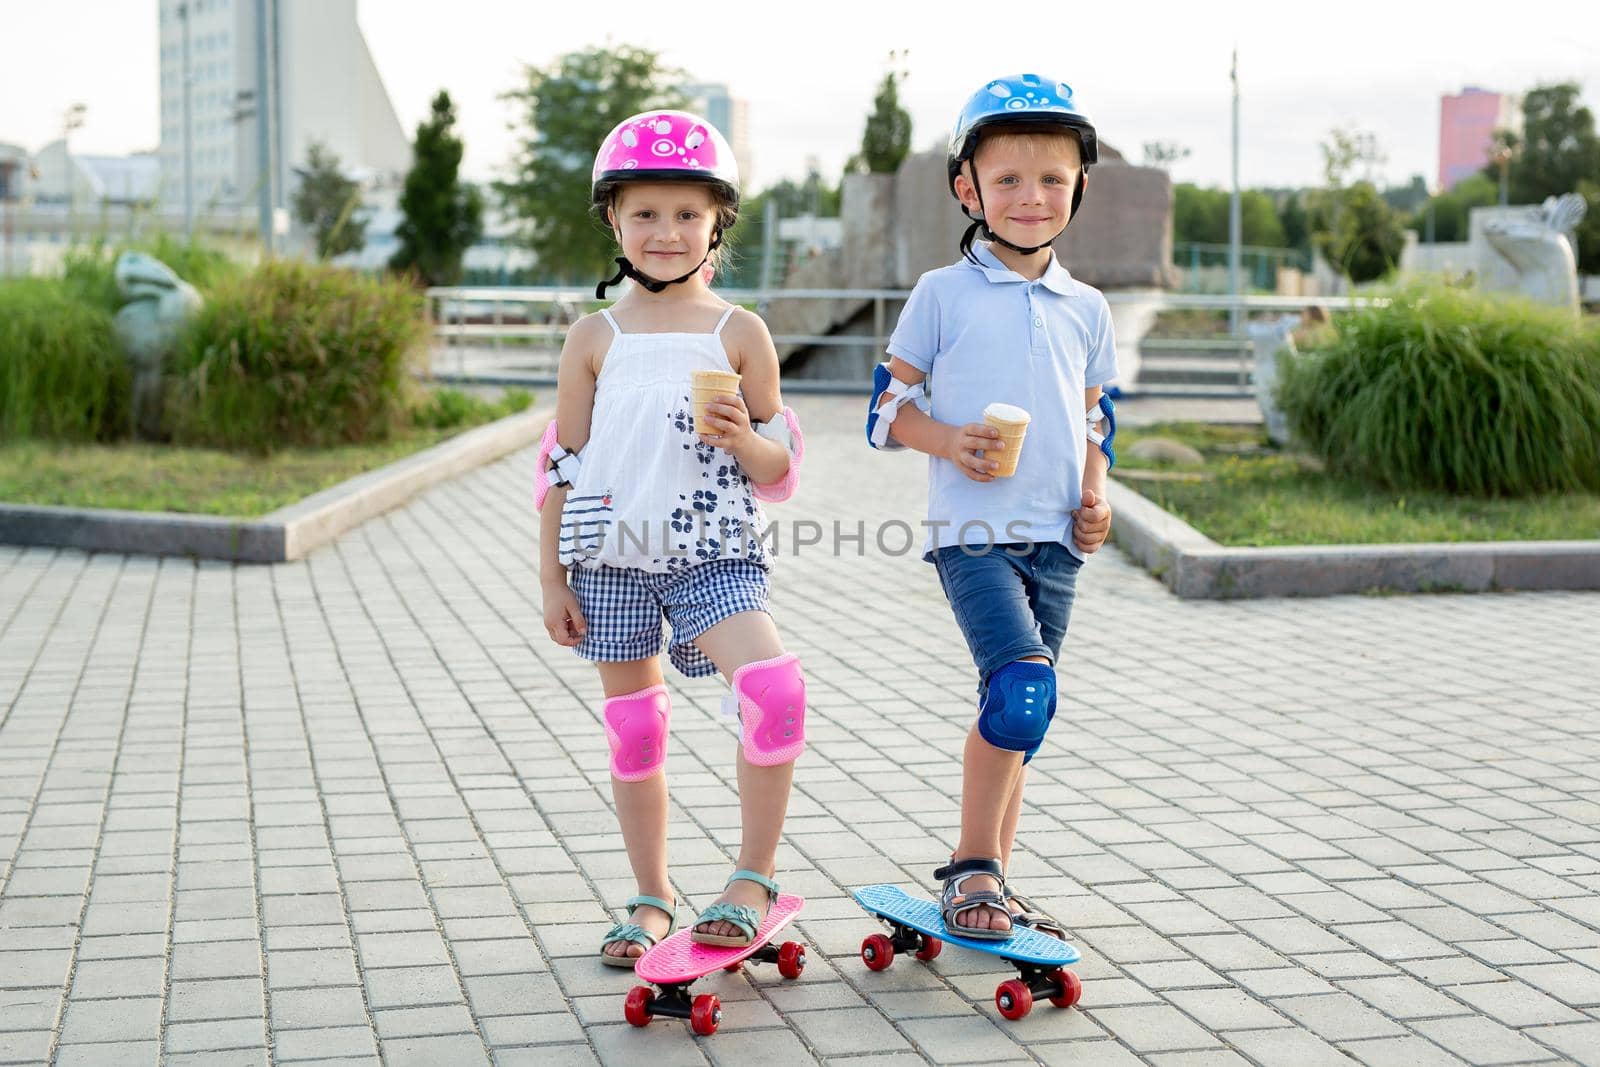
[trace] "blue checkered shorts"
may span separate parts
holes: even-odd
[[[606,566],[575,566],[570,569],[571,585],[588,628],[575,650],[580,657],[599,662],[633,661],[657,656],[661,650],[663,614],[673,630],[668,650],[670,662],[682,673],[693,678],[717,673],[715,665],[693,642],[720,621],[743,611],[768,611],[769,580],[765,568],[746,559],[721,559],[665,573]]]

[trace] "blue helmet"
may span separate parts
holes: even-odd
[[[1063,82],[1034,74],[1021,74],[993,79],[972,95],[961,110],[950,138],[947,155],[948,182],[953,195],[955,179],[964,163],[975,153],[982,129],[987,126],[1033,124],[1066,128],[1076,133],[1081,145],[1082,164],[1085,169],[1097,161],[1097,139],[1094,124],[1075,104],[1072,87]]]
[[[993,79],[971,96],[959,114],[947,150],[947,179],[951,194],[958,197],[954,183],[963,165],[974,157],[984,127],[1032,125],[1065,129],[1075,133],[1081,147],[1081,168],[1073,195],[1069,220],[1076,215],[1084,193],[1088,168],[1098,160],[1097,137],[1093,123],[1075,104],[1072,88],[1063,82],[1029,73]],[[962,256],[977,262],[971,250],[974,237],[978,235],[1029,256],[1052,243],[1055,239],[1033,247],[1018,246],[994,233],[981,214],[974,217],[963,202],[960,209],[973,221],[960,240]]]

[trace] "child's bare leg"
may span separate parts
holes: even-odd
[[[794,763],[761,767],[748,762],[741,746],[736,746],[741,818],[741,845],[736,868],[752,870],[772,878],[792,783]],[[741,612],[713,626],[695,642],[731,683],[733,672],[745,664],[778,657],[785,652],[771,617],[763,612]],[[755,883],[743,879],[730,884],[717,901],[752,906],[759,915],[764,915],[769,904],[767,890]],[[728,922],[719,920],[696,928],[713,935],[741,936],[742,931]]]
[[[1019,815],[1024,772],[1022,752],[997,748],[984,739],[975,723],[969,732],[964,752],[961,836],[953,859],[1000,858],[1003,870],[1008,862]],[[1008,912],[994,907],[982,907],[963,913],[959,924],[979,929],[1008,930],[1011,924]],[[1000,887],[996,880],[986,875],[974,875],[963,886],[966,891],[998,891]],[[1027,657],[1028,661],[1048,663],[1044,657]]]
[[[668,788],[664,770],[640,781],[626,782],[612,776],[612,791],[620,827],[639,894],[654,896],[670,901],[675,900],[668,876]],[[598,664],[606,698],[624,696],[662,683],[659,658],[644,660]],[[640,905],[630,919],[658,939],[665,936],[672,918],[651,905]],[[645,948],[633,942],[613,942],[604,948],[608,956],[641,955]]]
[[[1024,764],[1018,772],[1002,822],[1000,834],[1000,856],[1003,871],[1009,876],[1011,856],[1020,819],[1020,813],[1027,774],[1027,768]]]

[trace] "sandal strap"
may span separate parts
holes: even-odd
[[[1066,939],[1067,933],[1065,926],[1038,905],[1030,898],[1012,890],[1007,886],[1005,893],[1007,901],[1016,905],[1022,910],[1010,912],[1013,923],[1019,925]]]
[[[1004,885],[1004,875],[999,859],[970,858],[965,860],[954,861],[938,868],[933,872],[933,878],[948,882],[955,877],[968,874],[985,874],[994,877]]]
[[[676,904],[654,896],[641,894],[629,898],[624,904],[630,916],[639,905],[648,905],[654,907],[670,916],[676,925],[677,908]]]
[[[725,884],[725,889],[735,881],[740,880],[750,881],[760,885],[768,891],[771,900],[775,901],[780,893],[780,887],[775,881],[755,871],[744,869],[739,869],[734,871]]]
[[[613,932],[619,927],[627,925],[639,925],[631,922],[634,911],[641,905],[648,905],[656,908],[669,915],[669,926],[665,936],[669,936],[676,931],[679,925],[679,915],[676,903],[667,901],[655,896],[640,894],[627,899],[624,906],[627,911],[627,918],[613,928]],[[646,932],[646,936],[652,937],[652,943],[658,940]],[[612,936],[608,934],[606,940],[613,940]]]
[[[709,906],[696,918],[695,927],[718,921],[727,921],[741,928],[750,938],[754,938],[759,927],[760,918],[755,909],[747,905],[719,902]]]
[[[606,945],[621,941],[637,943],[647,950],[659,942],[656,937],[635,923],[627,922],[615,924],[602,940],[601,945],[602,952]]]

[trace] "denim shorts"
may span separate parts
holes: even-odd
[[[574,651],[590,661],[619,662],[652,658],[661,652],[663,615],[673,630],[668,650],[670,662],[682,673],[693,678],[717,674],[716,666],[693,642],[709,629],[732,615],[746,611],[768,611],[769,584],[766,569],[746,559],[722,559],[663,573],[598,565],[570,567],[570,582],[586,624],[586,632]]]
[[[933,563],[979,672],[979,696],[985,696],[990,676],[1003,665],[1032,656],[1045,656],[1052,665],[1056,664],[1069,621],[1081,561],[1057,541],[1026,544],[999,544],[992,546],[947,546],[933,552]]]

